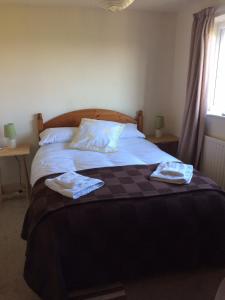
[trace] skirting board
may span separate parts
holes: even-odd
[[[26,197],[26,190],[25,185],[22,184],[22,185],[15,183],[11,184],[7,184],[0,187],[0,203],[1,201],[1,200],[5,200],[13,198],[24,197]]]

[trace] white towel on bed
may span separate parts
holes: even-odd
[[[45,181],[45,185],[49,187],[51,189],[63,195],[74,199],[78,199],[78,198],[91,192],[103,186],[104,182],[101,180],[84,176],[79,174],[75,172],[68,172],[52,179],[46,179]]]
[[[193,174],[193,166],[191,165],[185,164],[178,162],[163,162],[161,163],[160,163],[156,170],[151,174],[151,179],[152,179],[165,182],[177,184],[189,184],[192,178]]]

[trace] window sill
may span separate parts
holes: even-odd
[[[213,113],[210,112],[209,114],[208,112],[206,116],[208,117],[209,115],[209,117],[220,118],[225,119],[225,115],[224,115]]]

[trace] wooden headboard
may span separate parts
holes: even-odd
[[[140,131],[143,132],[143,112],[138,110],[136,117],[134,118],[131,117],[122,113],[110,110],[102,109],[82,109],[84,110],[79,110],[66,113],[58,116],[46,122],[43,121],[42,113],[37,113],[37,122],[38,134],[40,134],[44,129],[58,127],[78,127],[82,118],[89,118],[93,119],[113,121],[123,123],[137,123],[137,126]]]

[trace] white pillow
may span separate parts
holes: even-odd
[[[117,151],[118,142],[122,131],[126,125],[115,122],[98,120],[82,118],[79,130],[75,135],[70,145],[71,148],[76,148],[76,149],[93,151],[102,152],[113,152]]]
[[[78,128],[79,127],[60,127],[56,128],[49,128],[40,133],[40,138],[39,145],[42,146],[47,144],[58,143],[69,143],[72,139],[75,133],[77,132]]]
[[[137,129],[137,124],[131,123],[127,123],[125,126],[124,130],[123,130],[121,135],[120,138],[145,138],[145,135]]]

